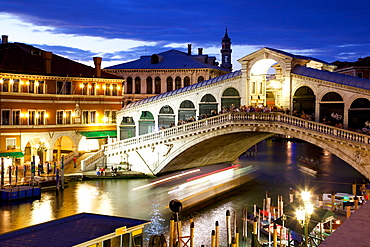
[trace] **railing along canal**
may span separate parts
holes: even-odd
[[[193,122],[192,122],[151,133],[123,140],[103,146],[104,152],[112,152],[118,150],[122,150],[123,148],[131,145],[142,144],[143,142],[160,140],[166,138],[191,131],[213,126],[223,123],[233,123],[241,121],[272,122],[278,122],[290,125],[296,127],[310,130],[335,137],[364,144],[366,145],[370,144],[369,136],[351,131],[319,123],[280,113],[273,112],[271,113],[265,113],[255,112],[251,113],[243,112],[231,112]],[[93,155],[84,160],[86,166],[93,163],[96,159]],[[101,152],[98,152],[96,155],[101,156]]]

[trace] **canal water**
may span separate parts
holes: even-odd
[[[360,182],[366,179],[349,165],[328,152],[306,142],[277,142],[270,139],[258,144],[255,148],[238,158],[234,163],[239,164],[260,166],[257,178],[229,194],[229,196],[218,201],[205,208],[191,212],[195,225],[195,246],[210,245],[211,233],[217,220],[219,222],[221,235],[221,242],[226,242],[225,225],[226,211],[228,210],[235,215],[239,226],[241,224],[241,213],[244,206],[251,212],[253,205],[261,206],[267,191],[272,199],[272,204],[276,205],[278,195],[282,195],[286,203],[289,199],[290,188],[296,189],[307,188],[313,190],[316,194],[329,193],[333,191],[351,193],[353,179]],[[9,231],[82,212],[112,215],[149,220],[154,222],[146,228],[148,233],[153,234],[167,233],[169,221],[172,212],[165,206],[169,204],[158,199],[158,195],[164,190],[164,186],[154,186],[149,189],[133,190],[135,188],[150,183],[151,179],[102,179],[77,182],[70,182],[63,192],[47,191],[42,192],[41,199],[26,202],[2,203],[0,213],[0,234]],[[320,169],[316,175],[306,172],[297,165],[298,159],[303,156],[319,161]],[[182,214],[184,235],[188,235],[189,229],[188,221],[190,213]]]

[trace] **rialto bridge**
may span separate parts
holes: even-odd
[[[264,48],[238,60],[242,66],[241,70],[169,92],[129,104],[117,113],[117,128],[119,141],[107,145],[101,150],[82,162],[82,170],[94,169],[97,164],[118,164],[124,162],[132,164],[131,170],[154,174],[223,162],[231,162],[252,146],[276,133],[290,136],[304,140],[327,150],[345,161],[365,176],[370,179],[369,136],[358,132],[364,126],[370,111],[370,80],[333,73],[334,66],[312,58],[298,56],[268,48]],[[267,105],[272,105],[279,109],[302,112],[310,116],[310,120],[281,113],[253,112],[232,112],[209,117],[213,112],[219,113],[225,108],[248,106],[261,109]],[[182,120],[195,119],[197,120],[179,125]],[[335,124],[342,124],[344,129],[332,126]],[[209,116],[204,119],[197,119],[205,115]],[[332,122],[321,123],[324,120]]]

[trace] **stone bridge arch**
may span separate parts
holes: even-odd
[[[288,124],[259,122],[255,123],[235,124],[214,127],[210,130],[199,133],[201,136],[194,134],[192,138],[187,137],[189,140],[180,147],[172,152],[163,162],[162,167],[157,167],[155,172],[158,173],[171,171],[175,167],[181,170],[183,164],[187,164],[192,163],[193,165],[187,168],[195,167],[217,163],[232,162],[244,152],[254,145],[276,134],[286,135],[306,141],[323,149],[328,151],[349,164],[366,177],[370,179],[370,172],[369,168],[370,162],[370,158],[368,153],[364,147],[354,142],[343,142],[334,137],[331,138],[316,132],[305,129],[293,128]]]

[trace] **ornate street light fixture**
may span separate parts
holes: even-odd
[[[310,200],[310,193],[305,191],[301,193],[302,204],[296,211],[296,217],[300,224],[302,228],[304,228],[305,241],[305,245],[303,246],[307,247],[308,245],[308,230],[311,216],[313,212],[313,205]]]

